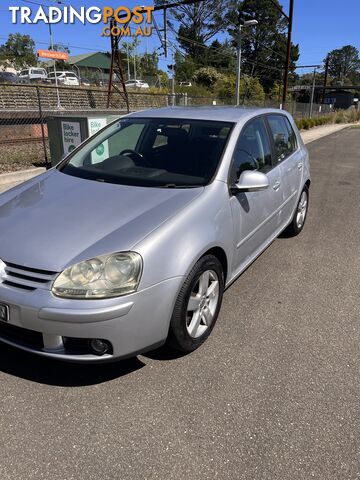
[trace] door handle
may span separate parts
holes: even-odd
[[[279,180],[277,181],[273,184],[273,189],[275,190],[279,190],[281,183]]]
[[[299,162],[297,166],[299,170],[302,170],[303,165],[302,162]]]

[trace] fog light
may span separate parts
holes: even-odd
[[[94,339],[90,340],[90,347],[94,354],[99,355],[103,355],[107,353],[110,349],[110,346],[108,342],[104,340],[98,339]]]

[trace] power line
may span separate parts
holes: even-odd
[[[224,56],[224,55],[230,58],[234,58],[232,55],[227,53],[220,49],[209,47],[198,42],[194,40],[189,39],[178,34],[176,32],[174,29],[170,28],[177,36],[179,38],[186,42],[199,46],[206,49],[206,50],[210,50],[210,48],[213,52],[217,52],[220,55]],[[271,70],[282,72],[282,69],[257,62],[255,62],[245,58],[243,61],[250,64]]]
[[[36,5],[41,6],[47,8],[50,6],[48,5],[36,2],[32,0],[21,0],[22,2]]]
[[[253,38],[258,43],[264,48],[265,48],[272,52],[276,55],[281,58],[283,58],[286,56],[283,54],[279,54],[281,53],[277,52],[270,47],[263,43],[255,37],[256,36],[252,34],[247,32],[242,31],[242,35]],[[229,22],[232,26],[238,29],[240,27],[238,26],[232,22]]]

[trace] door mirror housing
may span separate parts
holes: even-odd
[[[238,180],[231,188],[231,192],[235,194],[241,192],[245,192],[258,191],[263,190],[269,187],[269,181],[267,177],[264,173],[257,171],[249,171],[247,170],[242,172]]]

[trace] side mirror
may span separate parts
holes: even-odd
[[[231,191],[235,194],[241,192],[257,191],[265,189],[269,186],[269,180],[265,174],[258,171],[249,171],[247,170],[242,172],[240,176],[238,181],[231,187]]]

